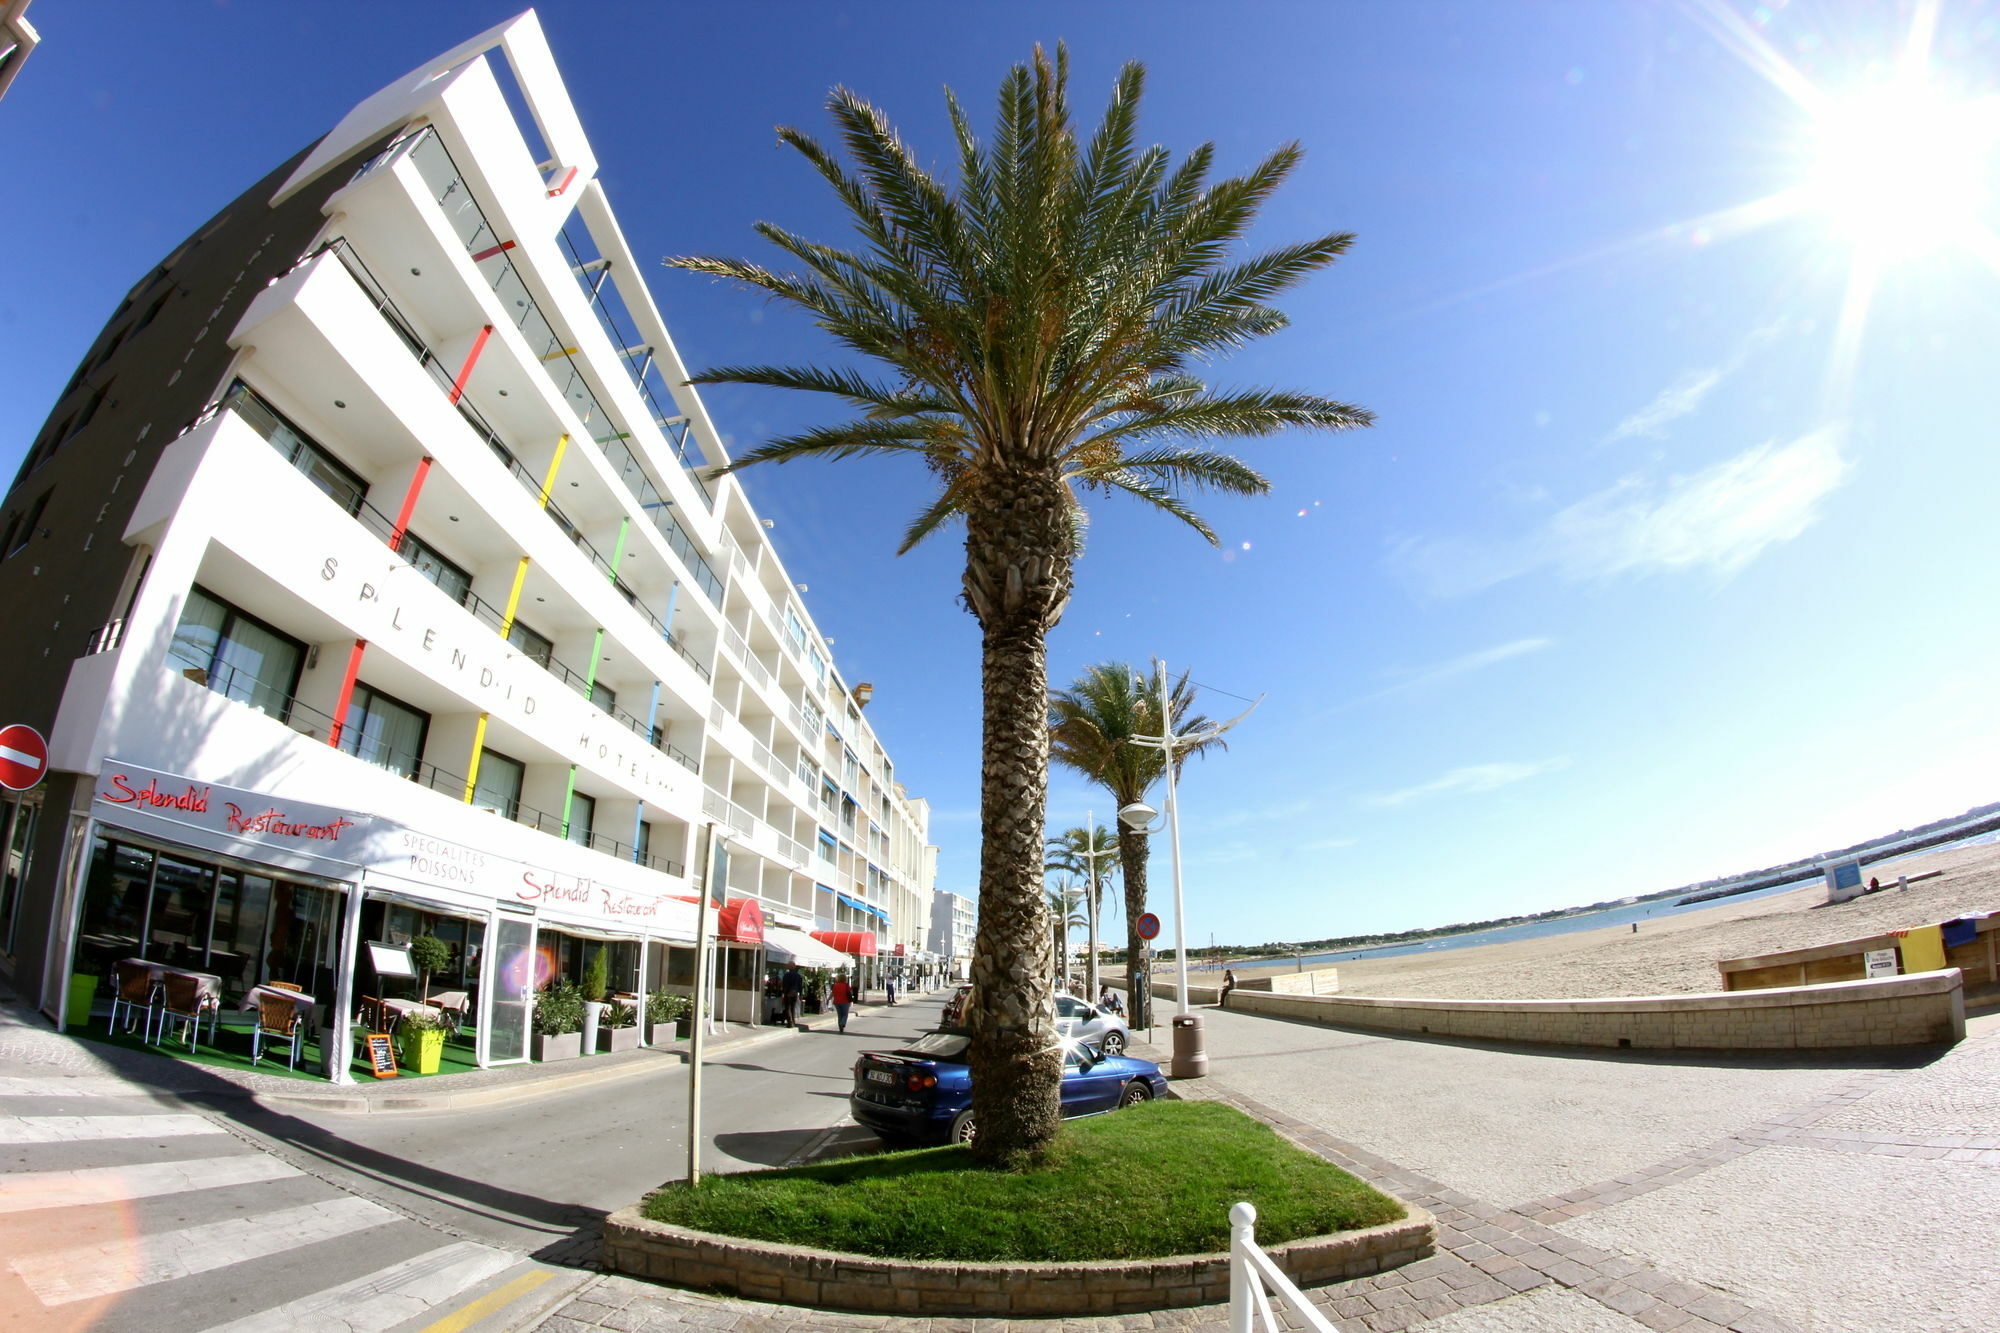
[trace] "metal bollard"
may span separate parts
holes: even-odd
[[[1170,1073],[1173,1078],[1203,1077],[1208,1073],[1203,1018],[1200,1014],[1189,1013],[1176,1016],[1173,1020],[1173,1054]]]

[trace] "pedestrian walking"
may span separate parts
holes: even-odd
[[[831,1001],[836,1013],[839,1031],[845,1031],[854,997],[853,989],[843,971],[831,985]]]
[[[804,987],[803,978],[796,964],[792,963],[783,974],[781,986],[784,1003],[784,1025],[796,1027],[798,1023],[800,1003]]]

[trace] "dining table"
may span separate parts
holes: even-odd
[[[167,976],[190,977],[197,983],[197,1011],[207,1014],[211,1021],[211,1038],[219,1022],[222,999],[222,981],[219,975],[179,968],[137,957],[122,959],[120,965],[147,969],[156,988],[163,988]]]

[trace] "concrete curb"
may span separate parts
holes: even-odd
[[[714,1235],[651,1221],[635,1205],[615,1212],[605,1221],[603,1263],[609,1270],[672,1284],[799,1306],[871,1313],[1057,1317],[1114,1316],[1225,1302],[1230,1296],[1230,1260],[1228,1252],[1138,1260],[1008,1264],[887,1259]],[[1433,1252],[1436,1221],[1424,1208],[1404,1202],[1405,1219],[1351,1232],[1302,1239],[1269,1247],[1267,1253],[1301,1286],[1313,1286],[1368,1276],[1414,1262]]]

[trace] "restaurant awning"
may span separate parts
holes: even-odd
[[[757,944],[765,941],[767,934],[759,901],[751,898],[736,898],[728,901],[718,916],[718,939],[725,941],[747,944]]]
[[[856,958],[876,956],[878,952],[876,934],[871,931],[829,931],[812,931],[812,938],[822,942],[843,953]]]
[[[804,932],[784,927],[768,926],[765,930],[763,943],[767,954],[771,960],[782,963],[793,963],[807,967],[845,968],[853,961],[845,954],[823,943]]]

